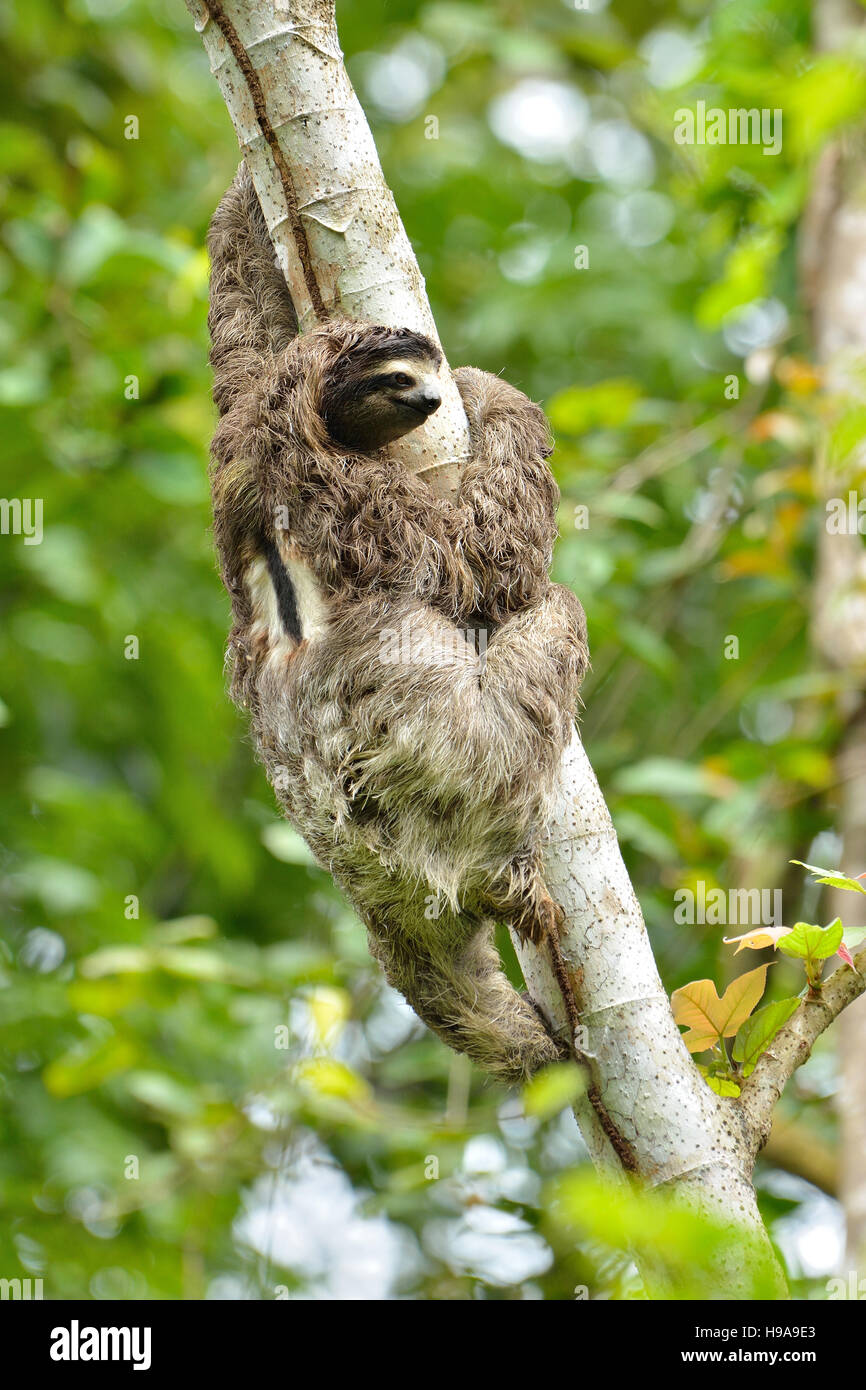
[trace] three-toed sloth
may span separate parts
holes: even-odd
[[[588,661],[584,615],[575,596],[549,580],[559,492],[548,466],[549,434],[542,411],[503,380],[468,367],[453,373],[468,417],[473,451],[454,502],[436,498],[426,483],[387,456],[383,446],[418,426],[438,405],[441,355],[435,343],[415,332],[336,320],[298,337],[293,309],[249,175],[242,167],[215,214],[210,232],[212,361],[220,420],[213,443],[212,477],[216,543],[234,614],[229,646],[233,697],[250,712],[257,746],[285,813],[358,910],[388,979],[443,1041],[506,1081],[519,1081],[570,1051],[504,975],[492,935],[498,921],[537,941],[556,932],[560,914],[544,886],[540,845],[563,751],[571,736],[579,686]]]

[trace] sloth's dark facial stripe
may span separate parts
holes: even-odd
[[[408,360],[429,362],[438,365],[442,355],[432,347],[429,341],[423,338],[405,338],[395,337],[395,341],[376,346],[364,351],[358,351],[352,355],[354,360],[376,363],[386,360]]]
[[[274,542],[269,538],[262,538],[262,547],[269,573],[276,595],[279,614],[286,634],[296,643],[300,643],[303,638],[294,585],[284,565]]]
[[[338,376],[347,373],[353,375],[367,371],[373,366],[384,361],[395,360],[410,360],[429,363],[437,369],[442,359],[441,351],[430,339],[411,330],[382,330],[377,334],[373,331],[336,362],[331,374]]]

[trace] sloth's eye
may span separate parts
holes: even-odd
[[[413,378],[406,373],[402,372],[393,373],[392,379],[395,385],[405,387],[413,385]]]

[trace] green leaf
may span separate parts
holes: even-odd
[[[758,1058],[767,1047],[772,1039],[793,1014],[801,1002],[797,996],[770,1003],[759,1010],[740,1027],[734,1041],[732,1055],[735,1061],[742,1064],[743,1076],[749,1076],[753,1070]]]
[[[844,930],[841,919],[837,917],[834,921],[821,930],[821,937],[818,949],[812,953],[818,959],[828,959],[836,953],[843,940]]]
[[[306,1059],[297,1065],[296,1076],[299,1084],[320,1096],[348,1101],[357,1104],[369,1103],[372,1099],[372,1091],[366,1080],[346,1064],[331,1057],[315,1057]]]
[[[574,1063],[567,1062],[548,1066],[538,1073],[528,1082],[523,1091],[523,1103],[526,1114],[542,1120],[551,1118],[570,1106],[586,1089],[585,1079]]]
[[[828,464],[831,469],[842,469],[848,463],[854,451],[861,449],[863,439],[866,434],[866,407],[858,405],[842,413],[830,432],[828,442]]]
[[[815,55],[787,93],[785,103],[785,122],[791,124],[797,158],[802,159],[824,141],[829,133],[849,121],[860,118],[864,101],[864,76],[861,63],[852,61],[848,53]]]
[[[78,978],[69,983],[67,994],[72,1008],[78,1012],[107,1018],[124,1011],[144,997],[145,984],[133,974],[122,974],[113,978]]]
[[[748,234],[729,253],[722,278],[707,288],[699,298],[696,311],[697,320],[703,327],[717,328],[726,317],[762,295],[765,291],[769,274],[775,264],[782,245],[780,232],[762,230]]]
[[[640,386],[629,380],[612,379],[589,386],[572,386],[554,396],[548,404],[548,414],[554,429],[565,433],[579,435],[593,429],[616,427],[627,423],[641,394]]]
[[[92,872],[76,864],[45,856],[29,860],[9,878],[11,890],[17,895],[36,898],[40,901],[47,912],[59,914],[76,913],[91,909],[98,903],[102,890],[100,882]]]
[[[244,984],[252,982],[253,977],[238,968],[215,952],[194,947],[162,947],[154,952],[154,962],[168,973],[178,977],[206,981]]]
[[[67,1097],[80,1094],[96,1087],[115,1074],[129,1068],[137,1058],[137,1050],[133,1043],[115,1034],[106,1039],[87,1040],[48,1064],[43,1073],[43,1082],[48,1092],[57,1097]]]
[[[154,968],[153,954],[146,948],[132,945],[118,945],[104,948],[82,959],[79,964],[79,971],[83,978],[96,979],[113,974],[144,973]]]
[[[824,929],[817,925],[800,922],[796,923],[788,935],[780,939],[778,946],[779,950],[795,958],[806,960],[824,960],[835,954],[842,942],[843,930],[841,920],[838,918]]]
[[[187,1118],[202,1109],[199,1100],[194,1090],[162,1072],[139,1070],[129,1073],[123,1084],[130,1095],[149,1108],[171,1118]]]
[[[824,869],[795,860],[790,860],[790,862],[804,868],[812,874],[817,882],[837,888],[855,892],[866,893],[866,886],[863,881],[844,875],[840,871]]]
[[[663,677],[672,675],[677,667],[673,652],[669,645],[646,623],[635,622],[623,617],[619,622],[618,633],[624,647],[650,668]]]
[[[155,927],[152,934],[154,942],[167,946],[181,944],[189,941],[210,939],[217,935],[218,927],[213,918],[202,915],[192,915],[162,922]]]
[[[712,1073],[704,1065],[699,1065],[698,1069],[709,1087],[718,1095],[736,1098],[741,1094],[741,1088],[732,1078]]]
[[[673,758],[661,757],[651,757],[622,768],[615,776],[614,783],[617,790],[630,795],[654,795],[666,798],[689,796],[708,796],[721,795],[720,779],[715,777],[700,766]]]

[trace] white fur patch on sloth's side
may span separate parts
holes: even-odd
[[[327,607],[317,580],[308,565],[290,549],[287,553],[279,547],[287,571],[295,591],[296,600],[303,638],[308,641],[325,633],[327,626]]]
[[[251,601],[253,616],[250,628],[250,637],[254,647],[265,646],[269,655],[291,655],[296,645],[284,630],[278,607],[276,594],[265,559],[258,556],[246,570],[245,582]]]
[[[284,628],[279,609],[276,593],[265,558],[258,557],[246,568],[245,583],[250,597],[253,613],[250,634],[254,646],[261,644],[267,649],[267,661],[290,657],[296,649],[296,643]],[[327,611],[325,601],[315,577],[309,567],[290,548],[288,552],[280,545],[281,558],[286,568],[294,590],[302,640],[312,640],[325,634],[327,627]]]

